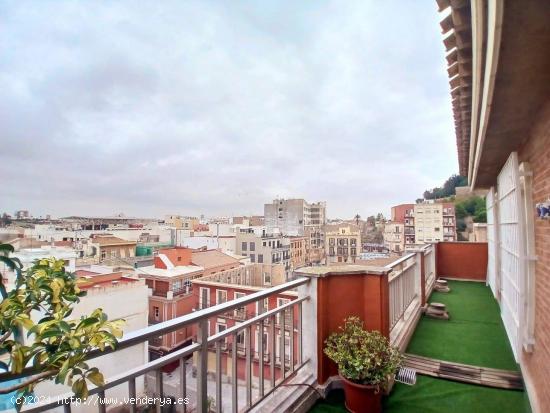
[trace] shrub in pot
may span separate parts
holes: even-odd
[[[324,353],[337,364],[340,376],[343,381],[346,400],[346,408],[352,412],[370,412],[375,413],[381,411],[381,400],[382,392],[386,390],[395,373],[402,364],[403,358],[397,349],[391,346],[387,338],[377,331],[368,331],[363,328],[363,322],[357,317],[350,317],[344,320],[344,325],[340,327],[338,332],[332,334],[325,342]]]

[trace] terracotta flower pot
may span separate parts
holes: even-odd
[[[375,386],[363,385],[352,382],[340,375],[342,380],[345,394],[345,406],[347,410],[353,413],[380,413],[382,409],[381,401],[382,397],[382,392]]]

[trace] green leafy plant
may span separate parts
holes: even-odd
[[[344,325],[339,328],[339,332],[331,334],[325,342],[324,353],[337,364],[340,374],[345,378],[353,382],[364,385],[375,386],[379,390],[385,390],[391,378],[402,364],[403,358],[397,349],[391,346],[387,338],[377,331],[368,331],[363,328],[363,322],[357,317],[350,317],[344,320]]]
[[[122,328],[125,322],[121,319],[109,321],[107,315],[100,309],[94,310],[90,315],[75,319],[70,319],[73,307],[86,293],[78,287],[80,282],[74,274],[65,271],[63,260],[49,259],[36,260],[26,272],[21,272],[20,263],[15,263],[16,277],[15,288],[5,295],[0,305],[0,354],[9,353],[8,363],[0,362],[0,369],[15,374],[21,373],[27,368],[31,368],[31,374],[18,384],[0,389],[0,394],[6,394],[17,390],[19,395],[29,394],[39,382],[49,380],[70,385],[76,396],[85,400],[88,395],[88,381],[99,387],[104,384],[104,377],[97,368],[89,366],[85,361],[92,350],[98,349],[102,351],[108,348],[115,349],[119,339],[123,334]]]

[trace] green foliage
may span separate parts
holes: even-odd
[[[467,226],[464,218],[458,218],[456,222],[456,227],[458,232],[461,232],[466,231]]]
[[[86,293],[80,290],[75,275],[65,271],[63,260],[50,259],[37,260],[24,274],[19,271],[15,287],[0,304],[0,354],[9,353],[9,361],[4,367],[14,374],[21,373],[29,364],[33,369],[33,373],[38,373],[22,383],[18,394],[29,394],[40,381],[49,380],[70,385],[76,396],[85,399],[88,395],[88,381],[99,387],[104,384],[104,378],[97,368],[88,366],[85,361],[89,352],[95,349],[115,348],[123,333],[124,320],[108,321],[108,316],[100,309],[96,309],[88,316],[84,316],[79,319],[69,319],[74,306]],[[17,339],[22,333],[26,333],[26,340]]]
[[[474,222],[479,223],[486,223],[486,203],[484,198],[477,196],[473,196],[455,204],[455,212],[457,219],[466,218],[464,217],[470,216],[474,217]]]
[[[461,186],[467,185],[467,178],[456,174],[448,178],[445,182],[443,187],[436,187],[431,190],[426,190],[423,195],[425,199],[435,199],[446,198],[456,194],[456,187]]]
[[[364,329],[362,321],[357,317],[348,317],[338,333],[333,333],[325,342],[324,353],[337,364],[340,374],[347,379],[360,384],[376,386],[380,389],[386,389],[389,381],[403,363],[403,357],[396,348],[391,347],[387,338],[377,331],[368,331]]]

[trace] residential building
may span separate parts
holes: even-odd
[[[145,279],[146,284],[150,291],[148,302],[149,306],[149,324],[155,324],[187,314],[193,310],[195,302],[193,295],[192,280],[202,276],[205,268],[192,264],[193,250],[186,248],[177,247],[159,250],[154,258],[153,266],[138,268],[139,277]],[[192,328],[183,328],[170,334],[157,337],[149,341],[149,351],[152,358],[156,358],[190,342],[194,333]]]
[[[341,225],[325,226],[326,250],[326,258],[327,264],[336,263],[355,262],[356,258],[361,252],[361,239],[360,230],[357,226],[350,224],[339,224]]]
[[[284,284],[286,280],[286,272],[283,265],[249,264],[249,265],[199,278],[193,281],[194,287],[198,294],[196,298],[196,309],[203,309],[228,302],[266,289]],[[271,375],[270,368],[271,352],[275,352],[275,376],[278,380],[282,375],[281,363],[282,323],[284,318],[284,340],[285,345],[284,354],[286,370],[290,370],[290,359],[296,359],[298,352],[298,339],[297,332],[289,326],[296,324],[298,319],[297,312],[287,311],[284,317],[280,315],[274,317],[275,325],[271,326],[270,320],[264,321],[263,334],[263,352],[264,356],[263,365],[265,378]],[[293,291],[285,291],[263,300],[239,307],[234,310],[209,319],[208,324],[209,336],[222,332],[239,324],[259,314],[276,308],[291,302],[297,298],[297,293]],[[246,380],[246,369],[245,334],[244,330],[236,335],[237,355],[237,376],[239,380]],[[228,344],[228,340],[224,340],[221,347],[221,357],[220,362],[223,382],[230,381],[233,373],[232,366],[231,348]],[[258,374],[260,362],[260,326],[256,324],[250,329],[251,343],[252,369]],[[208,359],[207,371],[216,374],[215,348],[210,348],[211,355]],[[291,356],[291,342],[294,354]],[[274,341],[271,335],[275,334]],[[194,364],[197,365],[195,357]]]
[[[27,219],[31,218],[31,216],[28,210],[19,210],[14,212],[14,219]]]
[[[252,229],[242,229],[236,235],[236,254],[249,257],[252,263],[275,264],[282,264],[287,272],[290,273],[290,239],[280,235],[268,234],[264,231],[261,235],[254,233]]]
[[[232,218],[232,224],[238,224],[246,226],[263,226],[265,225],[263,216],[238,216]]]
[[[294,236],[303,236],[305,228],[309,226],[322,227],[326,222],[326,202],[309,203],[302,199],[275,199],[272,203],[264,205],[264,212],[265,222],[268,232],[272,232],[276,227],[283,235]]]
[[[306,239],[306,262],[308,265],[315,264],[319,264],[324,261],[325,257],[325,235],[322,227],[313,226],[309,226],[304,229],[304,235]]]
[[[306,237],[304,236],[302,237],[296,236],[294,237],[290,237],[290,250],[291,270],[299,268],[305,265],[310,262],[307,252]]]
[[[177,229],[184,229],[192,231],[199,225],[199,218],[195,217],[184,216],[178,215],[165,215],[165,223]]]
[[[202,249],[204,250],[192,251],[191,258],[191,262],[192,264],[203,268],[203,275],[206,276],[219,272],[236,268],[240,265],[239,260],[218,250],[210,250]]]
[[[407,245],[415,244],[415,231],[414,210],[415,204],[401,204],[391,208],[391,221],[396,222],[403,223],[404,227],[404,244]]]
[[[405,249],[405,236],[404,229],[405,231],[404,222],[399,222],[389,221],[385,224],[384,233],[384,246],[391,252],[401,254]]]
[[[130,258],[135,256],[137,242],[125,240],[111,235],[96,234],[92,236],[88,243],[88,255],[98,257],[100,261],[110,258]]]
[[[449,203],[424,202],[414,205],[414,218],[415,240],[415,244],[423,244],[429,242],[448,241],[452,241],[456,240],[456,222],[454,208],[454,204]]]

